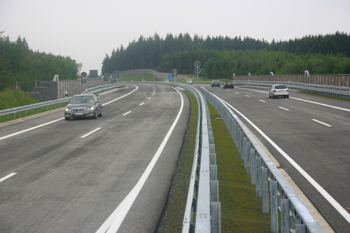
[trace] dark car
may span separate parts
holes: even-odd
[[[234,83],[230,81],[226,81],[223,85],[223,89],[228,88],[234,88]]]
[[[211,84],[211,87],[216,86],[220,87],[220,82],[216,80],[213,80]]]
[[[66,107],[64,111],[64,116],[66,120],[69,120],[73,118],[90,117],[97,119],[98,116],[102,116],[102,105],[96,95],[92,94],[80,94],[82,95],[77,95],[73,96],[71,100]]]

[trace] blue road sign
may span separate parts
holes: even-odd
[[[168,73],[168,79],[174,79],[173,74],[172,73]]]

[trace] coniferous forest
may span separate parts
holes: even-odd
[[[309,70],[310,74],[350,74],[350,36],[346,33],[337,32],[331,35],[306,36],[300,39],[296,39],[287,41],[276,41],[274,40],[270,43],[264,40],[255,39],[247,37],[243,38],[239,37],[232,38],[219,36],[203,38],[196,35],[192,38],[188,33],[175,36],[168,34],[165,39],[161,38],[156,33],[153,37],[145,38],[141,35],[138,40],[130,42],[127,48],[121,47],[112,51],[111,55],[106,55],[103,61],[102,74],[111,73],[115,70],[122,70],[150,68],[162,72],[170,72],[174,68],[178,69],[178,72],[182,74],[194,74],[194,61],[199,60],[201,64],[202,73],[201,74],[209,78],[230,78],[234,72],[237,75],[246,75],[250,73],[253,75],[268,75],[271,71],[275,74],[303,74],[305,70]]]
[[[18,37],[16,41],[11,42],[9,37],[3,37],[0,31],[0,92],[7,88],[14,87],[17,81],[23,83],[30,82],[30,87],[34,85],[34,80],[47,81],[51,81],[56,74],[59,74],[59,78],[62,80],[78,79],[77,73],[81,66],[81,64],[77,64],[76,61],[68,57],[57,56],[50,54],[43,53],[32,51],[29,47],[25,38]]]

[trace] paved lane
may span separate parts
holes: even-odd
[[[123,222],[118,232],[128,232],[124,229],[133,229],[133,232],[152,232],[156,227],[163,208],[175,168],[188,120],[189,104],[186,96],[169,87],[160,85],[129,85],[128,87],[99,94],[102,103],[109,103],[103,107],[103,118],[63,121],[63,110],[58,112],[18,123],[0,127],[0,138],[54,120],[59,120],[51,124],[0,140],[0,179],[12,173],[18,173],[0,183],[0,232],[96,232],[134,187],[149,164],[177,116],[181,107],[180,93],[184,98],[184,107],[177,124],[157,162]],[[130,95],[124,96],[133,91]]]
[[[207,89],[226,101],[243,114],[259,128],[296,162],[341,205],[346,212],[350,214],[350,181],[349,177],[350,155],[350,140],[350,106],[349,102],[328,99],[301,94],[292,90],[290,99],[268,99],[268,89],[243,86],[237,86],[233,89],[225,90],[207,86]],[[239,118],[246,124],[263,143],[297,184],[334,229],[339,232],[350,232],[350,224],[339,213],[281,154],[246,121],[236,113]],[[301,101],[299,99],[326,104],[322,105],[309,102]],[[335,108],[329,106],[341,107]]]

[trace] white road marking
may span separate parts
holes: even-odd
[[[262,100],[258,100],[261,102],[266,103],[266,101]]]
[[[65,119],[63,118],[58,118],[60,119],[56,119],[56,120],[45,123],[31,128],[17,132],[6,136],[1,137],[0,140],[0,141],[5,139],[8,138],[24,133],[35,129],[40,128],[47,125],[52,124],[59,121]]]
[[[172,88],[178,92],[181,98],[181,104],[180,109],[176,118],[173,123],[151,161],[144,172],[136,185],[115,210],[97,231],[97,233],[109,233],[113,232],[113,233],[117,232],[124,219],[134,202],[146,181],[151,172],[160,156],[172,133],[180,118],[183,108],[184,102],[182,94],[174,88]]]
[[[251,97],[248,95],[246,95],[246,97]]]
[[[327,126],[328,127],[332,127],[332,125],[330,125],[315,119],[312,119],[312,121],[314,121],[323,125]]]
[[[291,99],[297,100],[305,102],[314,104],[323,106],[336,109],[344,111],[346,111],[350,112],[350,109],[343,108],[335,106],[325,104],[317,102],[306,100],[298,98],[292,97],[288,97]],[[251,89],[245,88],[239,88],[237,89],[241,89],[253,91],[258,92],[267,93],[269,92],[264,91]]]
[[[125,95],[113,100],[103,104],[103,105],[107,105],[118,100],[127,96],[131,94],[137,90],[138,88],[138,86],[136,86],[136,88],[132,91]]]
[[[23,133],[36,129],[47,125],[52,124],[59,121],[65,119],[63,118],[59,118],[59,119],[42,124],[31,128],[14,133],[6,136],[0,137],[0,141]],[[127,96],[134,92],[139,88],[136,85],[136,89],[135,89],[127,94],[118,98],[103,104],[103,105],[107,105],[111,103]]]
[[[11,177],[12,177],[18,173],[12,173],[0,179],[0,183]]]
[[[151,99],[151,97],[147,98],[150,99]]]
[[[125,116],[129,114],[130,113],[132,112],[130,111],[123,114],[123,116]]]
[[[350,223],[350,215],[333,197],[325,190],[303,169],[285,152],[274,142],[264,133],[252,122],[240,112],[232,106],[225,101],[224,101],[226,104],[240,115],[260,133],[273,147],[280,152],[282,156],[283,156],[299,171],[301,175],[303,175],[306,180],[310,182],[311,186],[312,184],[316,190],[318,190],[321,195],[346,219],[346,221]]]
[[[239,94],[239,92],[236,92],[236,94]]]
[[[145,103],[144,102],[139,105],[141,106]]]
[[[99,130],[102,128],[100,127],[82,136],[81,138],[84,138]]]
[[[279,106],[279,108],[285,110],[285,111],[289,111],[289,109]]]

